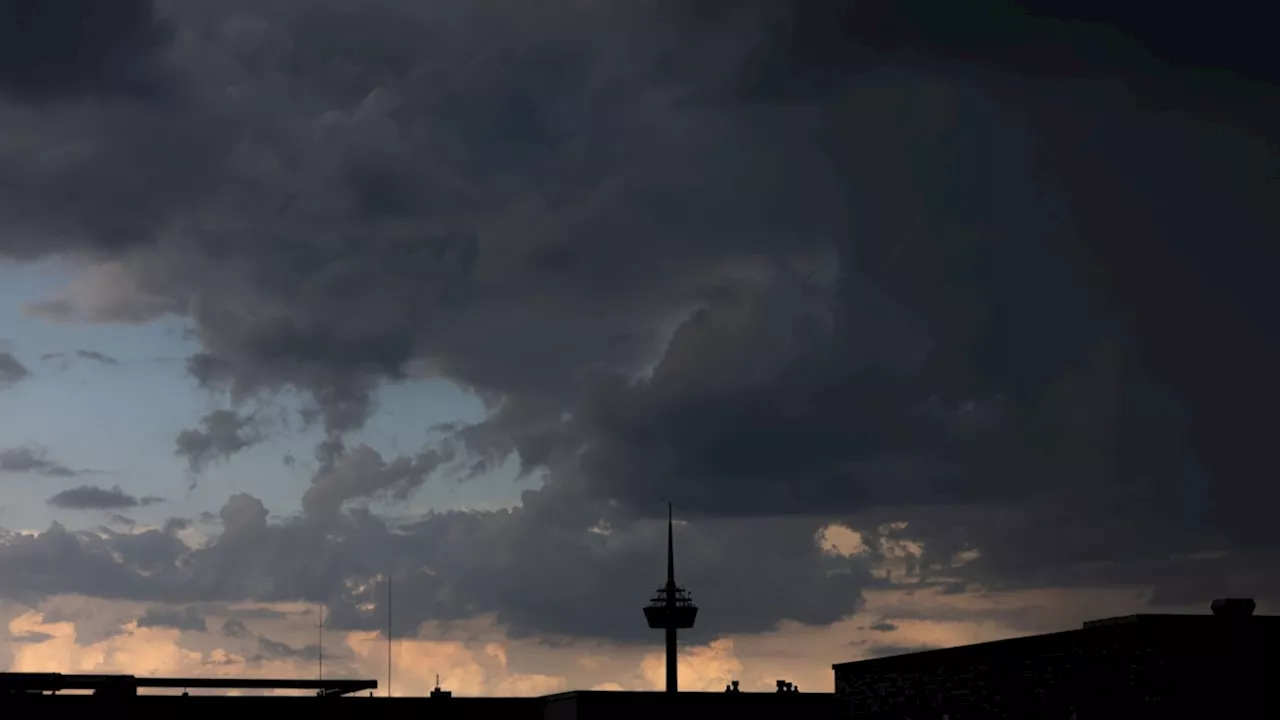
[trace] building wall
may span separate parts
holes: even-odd
[[[837,714],[847,718],[949,718],[1088,719],[1118,717],[1152,717],[1167,713],[1183,716],[1248,718],[1277,717],[1276,700],[1265,692],[1266,676],[1275,677],[1275,635],[1260,624],[1232,629],[1221,624],[1199,623],[1172,625],[1162,622],[1133,622],[841,665],[836,670]]]
[[[544,720],[694,720],[732,720],[736,718],[776,718],[788,720],[828,719],[832,717],[834,697],[831,693],[678,693],[673,697],[661,692],[580,692],[546,698]]]

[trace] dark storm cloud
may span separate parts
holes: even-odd
[[[222,510],[223,535],[209,547],[186,551],[160,536],[137,542],[152,566],[181,554],[182,564],[137,576],[116,535],[13,537],[0,559],[66,551],[94,593],[174,599],[328,599],[336,626],[379,627],[342,588],[382,587],[370,578],[393,569],[419,619],[495,612],[517,632],[642,634],[634,599],[652,589],[637,569],[660,552],[661,530],[646,521],[672,499],[690,518],[680,569],[708,610],[703,631],[765,629],[782,617],[824,623],[856,608],[867,561],[822,555],[812,536],[830,518],[862,528],[905,519],[941,583],[969,579],[1004,585],[1155,583],[1166,598],[1277,591],[1259,571],[1278,550],[1268,514],[1276,491],[1258,481],[1278,401],[1274,318],[1266,312],[1280,211],[1273,182],[1280,109],[1270,71],[1236,50],[1210,68],[1166,15],[1106,25],[1090,5],[1069,21],[999,3],[864,2],[411,3],[386,0],[362,4],[172,3],[173,41],[149,60],[189,80],[178,95],[110,104],[89,93],[56,124],[15,103],[0,118],[17,138],[3,152],[23,181],[0,179],[6,251],[19,258],[73,250],[116,264],[114,287],[189,313],[202,349],[187,365],[198,382],[244,401],[288,386],[308,392],[328,437],[317,455],[327,469],[360,459],[343,441],[369,417],[378,384],[426,374],[455,379],[487,399],[491,418],[454,436],[487,466],[517,452],[525,470],[547,469],[547,483],[513,512],[434,515],[394,532],[366,512],[335,512],[347,498],[400,486],[358,487],[321,473],[314,487],[347,488],[277,526],[257,499],[238,495]],[[228,456],[247,446],[233,412],[221,445],[211,427],[184,433],[179,454]],[[56,162],[32,148],[72,143],[81,150]],[[1200,567],[1173,559],[1210,549],[1228,553]],[[982,556],[956,569],[951,556],[975,546]],[[42,577],[31,586],[50,593],[72,581]],[[1214,17],[1197,17],[1200,37],[1215,37]],[[112,289],[110,305],[135,307]]]
[[[159,79],[154,74],[153,52],[166,41],[166,32],[155,14],[151,0],[121,0],[107,4],[91,0],[66,0],[55,4],[35,0],[3,0],[0,6],[0,92],[26,99],[38,99],[83,94],[132,94],[152,90]]]
[[[0,594],[29,600],[60,593],[182,604],[203,601],[304,599],[328,604],[326,624],[329,628],[377,630],[385,626],[386,572],[395,572],[396,636],[411,635],[426,619],[453,620],[491,612],[516,635],[548,633],[650,640],[639,609],[663,579],[662,525],[651,521],[603,530],[586,515],[554,521],[525,510],[434,515],[394,527],[364,511],[267,523],[267,509],[256,498],[237,494],[222,508],[223,533],[204,548],[189,548],[172,535],[156,531],[141,533],[72,533],[56,525],[40,536],[10,535],[0,548]],[[813,543],[814,520],[794,519],[762,524],[727,519],[687,526],[678,532],[680,577],[688,579],[707,615],[693,636],[704,639],[720,632],[765,630],[782,617],[810,623],[830,622],[858,609],[858,587],[867,580],[864,563],[825,556]],[[66,568],[65,572],[47,573],[49,567]]]
[[[144,615],[137,620],[138,627],[167,628],[200,632],[207,632],[207,621],[192,608],[178,609],[153,608],[149,608]]]
[[[55,522],[48,530],[37,537],[0,531],[3,542],[0,564],[6,577],[4,594],[27,603],[58,594],[82,594],[123,598],[145,599],[152,575],[166,576],[184,552],[181,541],[157,531],[149,531],[137,534],[117,534],[108,530],[104,532],[74,532]]]

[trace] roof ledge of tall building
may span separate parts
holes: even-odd
[[[1256,604],[1252,598],[1221,598],[1213,600],[1210,606],[1213,616],[1230,619],[1246,619],[1254,616]],[[1199,615],[1173,614],[1136,614],[1095,620],[1083,622],[1083,627],[1087,628],[1134,623],[1144,621],[1163,621],[1173,618],[1203,618],[1209,616]]]

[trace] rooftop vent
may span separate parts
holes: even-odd
[[[1255,600],[1247,598],[1225,598],[1212,600],[1211,609],[1215,616],[1239,618],[1252,616],[1256,607]]]

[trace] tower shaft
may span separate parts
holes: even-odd
[[[665,628],[666,672],[666,693],[674,693],[678,692],[677,648],[677,628],[669,626]]]
[[[674,621],[669,623],[665,630],[666,672],[666,692],[673,693],[678,692],[677,631]],[[669,502],[667,564],[667,577],[665,599],[669,619],[674,619],[674,611],[676,603],[676,589],[674,567],[673,518],[672,504]]]

